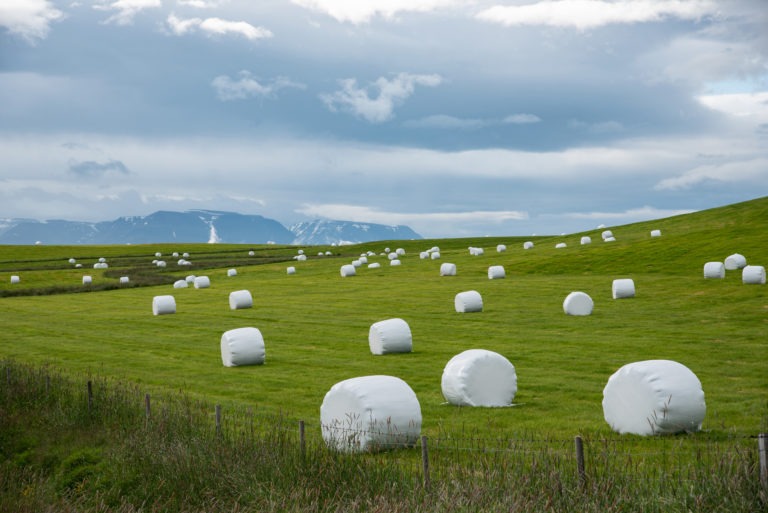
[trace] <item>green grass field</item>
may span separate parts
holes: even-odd
[[[736,251],[746,256],[749,264],[768,266],[768,197],[748,202],[651,222],[612,227],[616,242],[602,243],[599,230],[566,236],[390,241],[339,247],[313,247],[177,244],[118,246],[0,246],[0,358],[51,366],[73,375],[92,375],[135,384],[156,396],[181,391],[211,403],[244,406],[307,421],[308,429],[319,431],[319,409],[326,391],[336,382],[355,376],[386,374],[402,378],[414,389],[421,404],[424,434],[435,435],[468,431],[512,438],[521,435],[548,437],[611,434],[602,414],[602,391],[610,375],[624,364],[645,359],[673,359],[689,367],[701,380],[706,396],[705,435],[752,435],[768,430],[768,300],[766,285],[742,285],[741,272],[729,271],[723,280],[704,280],[702,269],[706,261],[721,261]],[[446,405],[439,385],[444,366],[453,355],[474,347],[500,352],[515,365],[519,380],[515,406],[507,408],[459,408]],[[261,329],[268,357],[264,366],[222,367],[219,345],[222,332],[247,325]],[[373,356],[368,349],[369,325],[390,317],[402,317],[412,328],[414,351],[409,354]],[[588,293],[596,303],[593,315],[586,317],[565,316],[561,303],[569,292],[578,290]],[[483,296],[484,312],[459,315],[453,308],[456,293],[475,289]],[[377,254],[368,261],[382,263],[379,269],[358,268],[357,276],[342,278],[338,269],[369,250]],[[637,293],[633,299],[612,300],[611,285],[615,278],[633,278]],[[172,289],[172,282],[189,274],[210,276],[210,289]],[[153,317],[151,306],[154,295],[174,295],[178,313]],[[253,309],[229,310],[229,292],[247,288],[255,298]],[[382,253],[386,247],[406,249],[401,266],[393,267]],[[440,277],[438,267],[445,262],[457,264],[458,276]],[[488,280],[489,265],[504,265],[506,279]],[[173,252],[190,252],[191,267],[177,267]],[[419,259],[420,252],[439,245],[440,260]],[[160,251],[169,264],[162,271],[150,263]],[[100,256],[110,264],[108,271],[91,268]],[[470,256],[468,246],[484,247],[483,256]],[[293,261],[298,249],[306,250],[308,261]],[[86,274],[93,276],[93,285],[84,288],[80,279]],[[132,285],[119,287],[118,277],[130,276]],[[592,245],[579,245],[584,234],[592,236]],[[67,259],[76,258],[84,267],[76,270]],[[524,240],[534,240],[535,248],[523,250]],[[650,229],[661,229],[662,237],[650,238]],[[507,252],[496,252],[496,244],[507,244]],[[296,266],[296,275],[285,273],[288,265]],[[238,276],[227,277],[227,269],[235,267]],[[19,275],[20,283],[10,284],[10,275]],[[562,240],[568,247],[554,249]]]

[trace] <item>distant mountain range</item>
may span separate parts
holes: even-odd
[[[84,244],[131,244],[177,242],[184,242],[260,244],[270,243],[304,245],[336,245],[385,240],[421,239],[422,237],[407,226],[392,226],[377,224],[330,220],[316,220],[299,223],[288,228],[275,220],[256,215],[204,210],[193,210],[184,212],[159,211],[147,216],[122,217],[112,221],[94,222],[84,222],[60,220],[0,219],[0,244],[34,244],[61,245]]]

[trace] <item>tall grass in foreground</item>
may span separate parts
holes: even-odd
[[[250,410],[225,411],[217,425],[213,406],[180,394],[147,400],[137,386],[90,377],[92,396],[88,392],[85,378],[79,382],[50,370],[5,361],[0,368],[0,511],[114,512],[355,511],[578,511],[587,512],[640,511],[646,512],[705,511],[751,512],[765,510],[767,498],[758,478],[756,441],[746,438],[689,437],[585,439],[586,474],[582,480],[576,469],[573,440],[536,438],[504,439],[481,438],[476,431],[440,434],[429,441],[431,486],[425,486],[419,448],[371,454],[348,455],[328,450],[317,435],[310,434],[302,448],[296,423],[281,416]]]

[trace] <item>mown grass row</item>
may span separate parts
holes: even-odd
[[[618,439],[586,439],[586,478],[581,480],[575,466],[572,441],[540,438],[492,440],[471,433],[430,441],[430,483],[426,486],[418,448],[372,454],[348,455],[328,450],[319,439],[310,435],[302,451],[294,421],[250,409],[224,413],[221,431],[215,430],[212,405],[177,394],[152,401],[148,416],[144,395],[137,387],[90,376],[93,392],[90,402],[83,379],[75,382],[53,370],[4,361],[0,385],[0,511],[29,512],[197,512],[262,511],[266,512],[385,511],[510,511],[657,512],[710,511],[753,512],[765,507],[767,498],[759,483],[755,440],[735,438],[695,445],[673,438],[646,440],[639,449]]]

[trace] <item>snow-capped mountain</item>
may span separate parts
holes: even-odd
[[[381,240],[422,238],[408,227],[357,223],[342,221],[315,221],[300,223],[290,230],[277,221],[257,215],[246,215],[237,213],[202,210],[183,212],[159,211],[147,216],[121,217],[113,221],[85,222],[60,220],[0,219],[0,244],[107,244],[183,242],[262,244],[267,243],[313,245],[338,244]]]

